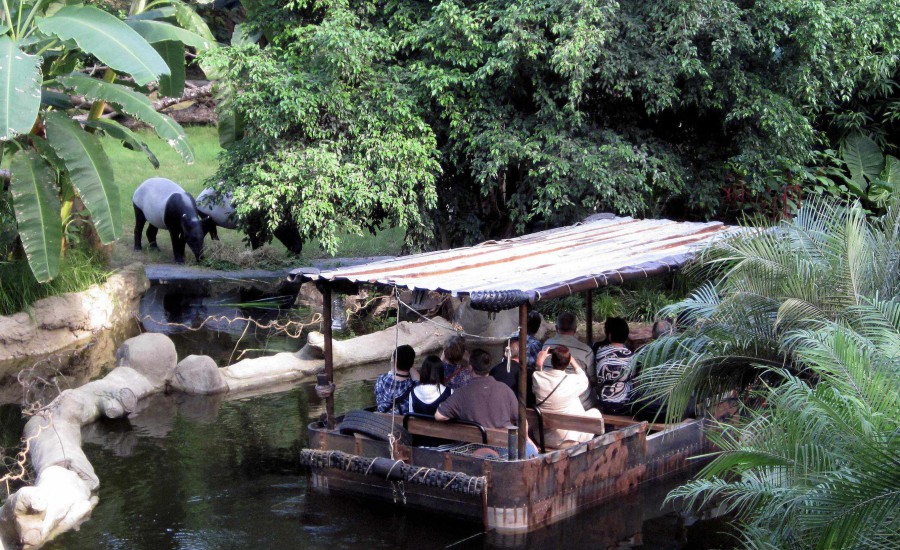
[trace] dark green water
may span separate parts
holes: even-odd
[[[428,548],[561,547],[722,548],[730,545],[730,540],[715,533],[719,525],[703,523],[687,528],[682,517],[658,511],[663,496],[676,482],[658,484],[609,506],[593,510],[520,540],[481,533],[481,526],[345,497],[319,495],[308,488],[306,472],[297,464],[297,452],[305,442],[305,424],[322,412],[309,384],[287,392],[225,403],[215,399],[160,396],[146,410],[125,421],[99,423],[84,429],[84,448],[101,480],[98,506],[80,531],[65,534],[48,546],[54,549],[228,549],[265,548]],[[338,411],[372,403],[372,380],[345,381],[335,397]],[[374,375],[380,368],[366,368],[359,376]]]
[[[84,449],[100,479],[99,504],[79,531],[64,534],[46,547],[52,549],[110,549],[161,550],[337,548],[641,548],[664,549],[733,547],[733,539],[716,533],[724,528],[717,522],[699,522],[659,508],[666,493],[678,484],[678,479],[647,486],[639,492],[524,537],[509,538],[483,532],[479,525],[345,497],[320,495],[309,488],[307,473],[298,463],[298,451],[306,443],[306,425],[324,411],[309,382],[286,392],[230,401],[217,397],[157,396],[141,404],[143,408],[126,420],[100,422],[83,428]],[[301,341],[250,328],[227,326],[222,330],[167,329],[183,357],[192,353],[209,354],[221,364],[229,363],[233,354],[250,349],[252,355],[299,349]],[[336,411],[373,405],[373,379],[388,366],[374,365],[337,373]],[[161,319],[182,323],[198,313],[210,314],[210,302],[173,295]],[[7,445],[14,446],[22,430],[17,407],[0,407]]]

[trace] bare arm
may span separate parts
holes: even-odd
[[[451,419],[443,414],[442,415],[440,411],[436,411],[434,416],[435,420],[440,421],[447,421]]]

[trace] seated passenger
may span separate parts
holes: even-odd
[[[605,324],[605,331],[609,344],[597,350],[596,355],[597,373],[596,380],[600,402],[600,409],[604,414],[623,415],[631,415],[633,370],[631,361],[632,353],[625,345],[629,335],[629,328],[627,322],[621,318],[608,318]]]
[[[517,423],[518,415],[518,401],[509,387],[489,376],[491,367],[489,354],[485,350],[477,349],[472,351],[470,358],[474,375],[470,383],[456,391],[439,407],[434,417],[438,420],[460,419],[475,422],[485,427],[502,429]]]
[[[557,331],[557,335],[544,342],[543,350],[558,346],[564,346],[568,348],[571,354],[582,367],[591,379],[594,375],[594,354],[589,344],[582,342],[576,337],[577,323],[576,317],[571,312],[563,312],[558,316],[556,324]],[[547,370],[551,366],[546,363],[537,363]]]
[[[557,347],[542,351],[538,358],[540,364],[549,355],[553,369],[549,371],[543,370],[535,372],[533,385],[536,404],[543,412],[567,414],[602,418],[600,411],[593,408],[585,410],[579,396],[591,385],[586,374],[565,346]],[[595,434],[559,429],[545,430],[544,439],[547,446],[558,448],[571,444],[587,441],[593,438]]]
[[[396,414],[405,414],[408,410],[410,393],[415,385],[415,381],[411,379],[410,371],[415,360],[415,351],[410,345],[402,345],[397,347],[392,356],[392,367],[390,371],[377,378],[375,385],[376,404],[378,412],[390,412]]]
[[[518,398],[518,388],[520,372],[520,365],[518,360],[520,347],[517,333],[509,337],[509,344],[508,351],[505,351],[503,359],[495,366],[490,370],[490,376],[508,386]]]
[[[457,335],[451,335],[446,340],[444,344],[442,357],[444,369],[444,379],[447,386],[454,390],[458,389],[468,384],[472,377],[472,369],[469,365],[466,356],[465,341],[464,337]]]
[[[486,428],[504,429],[511,425],[516,425],[518,421],[518,401],[509,387],[490,376],[491,364],[489,353],[481,349],[476,349],[469,355],[474,375],[470,383],[456,391],[445,401],[439,405],[434,418],[439,421],[445,421],[453,419],[465,420],[477,423]],[[537,455],[537,448],[528,440],[526,457]]]
[[[543,347],[543,343],[537,338],[536,334],[540,328],[542,322],[542,318],[540,313],[536,311],[530,311],[527,317],[527,368],[533,371],[535,368],[537,356]]]
[[[452,390],[444,384],[444,375],[443,364],[440,358],[434,355],[430,355],[425,358],[420,368],[420,380],[409,395],[409,412],[434,416],[438,406],[451,396]]]

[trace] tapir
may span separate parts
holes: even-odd
[[[157,248],[156,238],[159,229],[165,229],[170,232],[175,263],[184,263],[185,243],[190,247],[199,262],[202,253],[204,233],[194,198],[176,183],[166,178],[150,178],[143,182],[136,190],[133,197],[135,215],[134,250],[141,250],[141,234],[145,223],[150,222],[146,233],[150,248]]]
[[[217,227],[222,227],[228,229],[237,229],[237,219],[235,214],[235,210],[231,202],[231,195],[227,194],[223,197],[211,188],[206,188],[198,195],[196,203],[203,227],[204,234],[209,234],[213,240],[218,240]]]
[[[208,232],[213,240],[218,240],[216,227],[231,229],[237,228],[239,224],[230,194],[222,196],[212,188],[206,188],[197,197],[197,208],[201,215],[201,219],[205,236]],[[291,252],[295,254],[301,254],[303,241],[301,237],[297,226],[289,212],[283,216],[283,222],[271,233]],[[265,244],[267,232],[263,218],[259,215],[255,215],[250,218],[241,221],[240,224],[247,234],[252,248],[256,249]]]

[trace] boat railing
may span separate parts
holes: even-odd
[[[457,419],[445,421],[437,421],[433,416],[416,413],[406,413],[403,418],[403,427],[413,435],[420,435],[445,439],[453,439],[474,442],[474,434],[466,433],[465,428],[474,428],[484,445],[501,445],[505,447],[507,442],[507,430],[501,430],[489,429],[475,422]]]
[[[544,423],[543,414],[539,406],[535,405],[533,408],[535,418],[536,418],[538,441],[540,452],[542,454],[546,452],[545,444]]]

